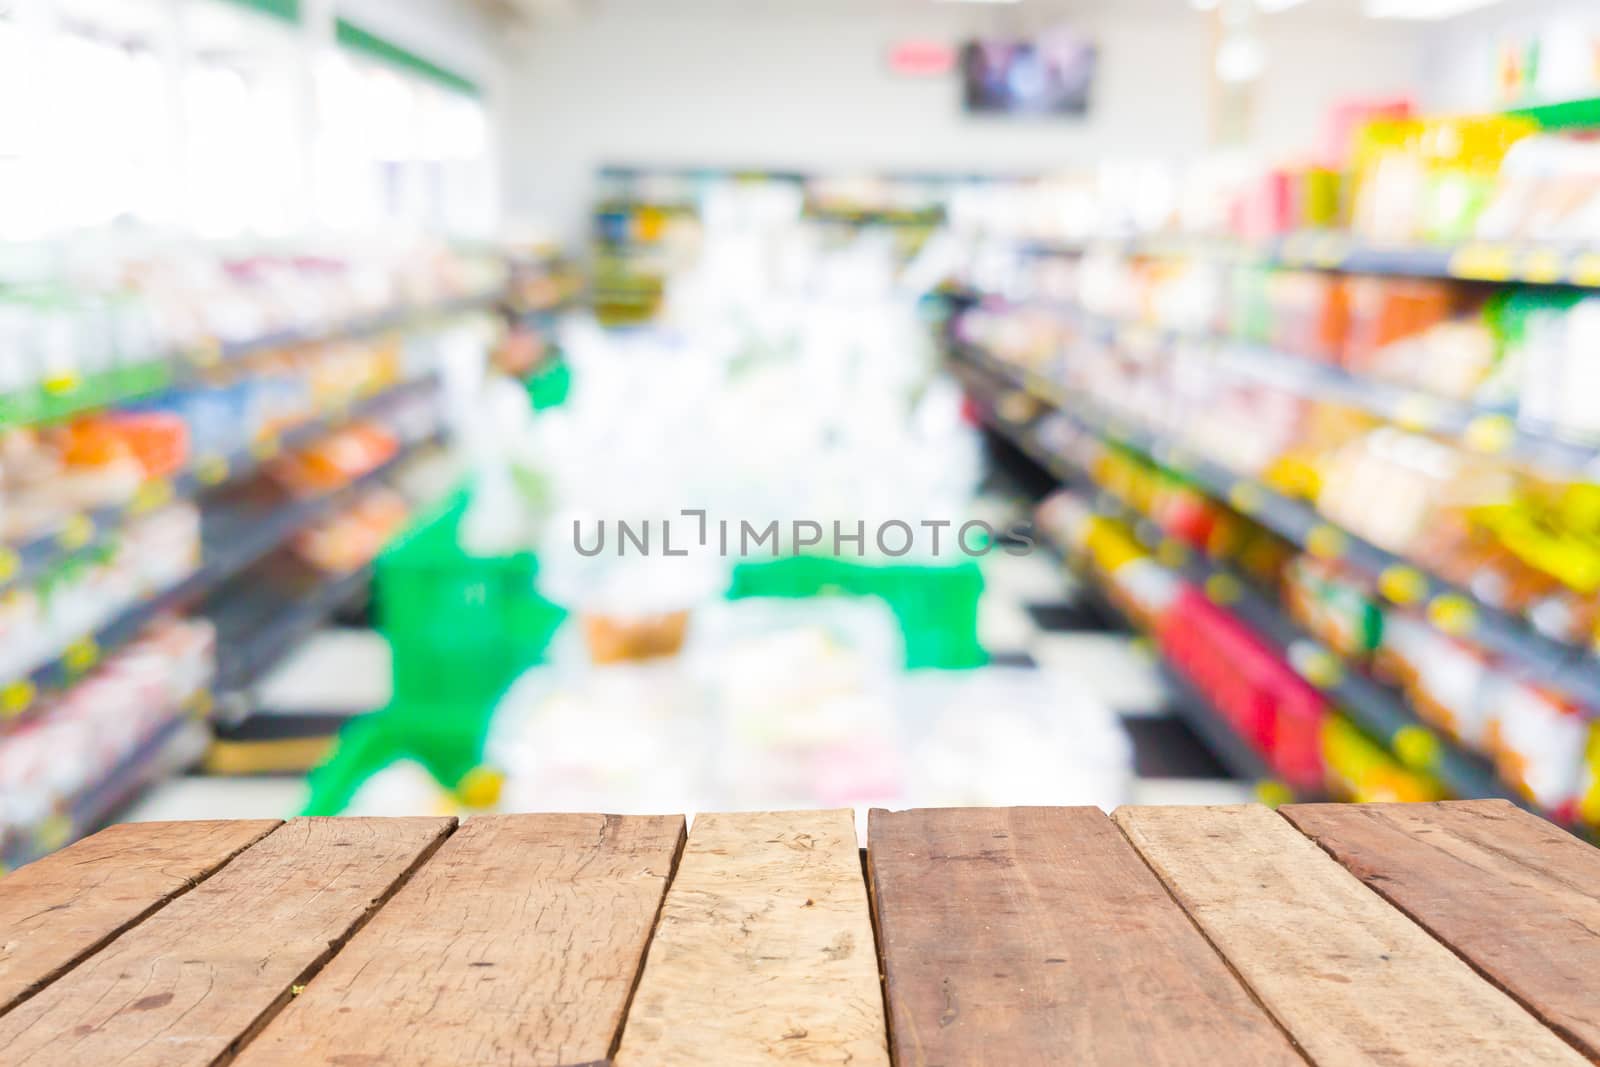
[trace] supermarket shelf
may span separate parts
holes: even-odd
[[[1278,779],[1270,766],[1211,706],[1200,692],[1178,671],[1163,660],[1158,668],[1163,681],[1178,696],[1169,705],[1185,722],[1222,764],[1237,778],[1256,783],[1258,793],[1264,796],[1280,794],[1279,798],[1300,802],[1314,802],[1327,799],[1326,795],[1292,791]]]
[[[1495,408],[1452,401],[1426,392],[1376,380],[1312,358],[1221,335],[1192,334],[1139,324],[1119,323],[1067,308],[1061,310],[1082,319],[1088,334],[1104,344],[1153,343],[1165,346],[1186,343],[1213,346],[1227,369],[1279,389],[1364,410],[1407,430],[1432,434],[1451,439],[1469,451],[1506,459],[1554,474],[1590,479],[1600,476],[1600,442],[1577,442],[1520,425],[1512,414]]]
[[[357,339],[398,329],[414,328],[433,320],[491,308],[503,298],[504,292],[498,290],[444,301],[432,305],[396,308],[328,327],[296,328],[282,330],[246,340],[226,342],[212,348],[186,353],[185,360],[191,367],[209,369],[222,363],[264,352],[299,346]]]
[[[1453,795],[1463,798],[1505,798],[1531,809],[1528,802],[1501,781],[1488,759],[1461,748],[1423,722],[1392,691],[1355,668],[1284,615],[1280,608],[1238,573],[1196,553],[1191,548],[1165,536],[1152,521],[1111,494],[1095,487],[1089,472],[1074,465],[1042,443],[1031,429],[995,416],[990,424],[1062,481],[1095,489],[1094,503],[1097,513],[1121,521],[1158,559],[1250,626],[1259,636],[1275,645],[1296,673],[1324,694],[1343,714],[1408,767],[1435,776]]]
[[[1436,777],[1453,795],[1463,798],[1503,798],[1531,808],[1527,802],[1502,782],[1489,760],[1458,746],[1419,719],[1393,691],[1369,677],[1288,618],[1276,603],[1239,573],[1165,537],[1150,519],[1103,491],[1095,499],[1096,510],[1129,526],[1142,544],[1218,604],[1245,622],[1255,633],[1275,646],[1293,669],[1366,733],[1410,768]]]
[[[1261,346],[1218,339],[1224,359],[1260,381],[1306,397],[1328,400],[1366,411],[1407,430],[1434,434],[1454,440],[1469,451],[1503,458],[1551,473],[1586,478],[1600,476],[1600,444],[1576,442],[1522,428],[1510,413],[1486,407],[1457,403],[1423,392],[1365,378],[1336,367]]]
[[[1067,242],[1025,242],[1019,248],[1027,255],[1076,256],[1100,247],[1134,256],[1161,258],[1204,258],[1222,262],[1349,273],[1503,283],[1600,288],[1600,250],[1551,244],[1495,241],[1473,241],[1450,245],[1381,245],[1336,232],[1301,232],[1266,241],[1246,242],[1224,239],[1158,237]]]
[[[398,308],[324,328],[282,330],[247,340],[218,343],[181,353],[175,357],[84,376],[65,375],[33,388],[0,395],[0,427],[46,425],[154,396],[230,360],[301,345],[355,339],[493,306],[504,295],[498,291],[429,306]]]
[[[2,868],[10,871],[103,827],[141,791],[172,772],[199,760],[209,742],[210,732],[203,722],[190,715],[178,715],[161,726],[117,764],[106,778],[75,799],[66,811],[43,821],[26,839],[14,838],[8,841],[0,862]]]
[[[150,481],[127,503],[108,506],[73,517],[58,529],[13,547],[0,546],[0,593],[32,583],[52,568],[109,542],[129,522],[160,508],[173,499],[195,497],[220,486],[240,482],[250,477],[279,452],[308,445],[349,422],[374,415],[402,397],[434,390],[440,381],[435,373],[391,388],[350,405],[329,410],[278,435],[256,441],[250,447],[226,456],[202,456],[175,478]]]
[[[215,688],[223,707],[254,684],[340,608],[351,603],[367,589],[374,571],[369,564],[349,573],[328,578],[307,595],[293,598],[274,598],[264,624],[257,624],[262,613],[253,611],[230,612],[230,605],[223,604],[211,613],[218,630],[219,663]]]
[[[1537,631],[1536,625],[1484,603],[1467,590],[1429,575],[1410,561],[1351,534],[1326,521],[1308,505],[1278,493],[1254,479],[1241,477],[1157,434],[1097,411],[1090,401],[1065,395],[1060,388],[1033,376],[1026,380],[980,351],[967,346],[957,355],[1055,408],[1088,433],[1138,453],[1192,481],[1198,488],[1318,557],[1339,560],[1372,580],[1385,599],[1398,605],[1423,608],[1431,623],[1445,633],[1473,641],[1510,660],[1509,668],[1592,709],[1600,709],[1600,660],[1588,651]]]
[[[1280,779],[1265,757],[1255,750],[1187,679],[1163,660],[1160,666],[1162,677],[1176,697],[1169,705],[1187,724],[1223,766],[1237,779],[1253,783],[1259,796],[1274,803],[1293,801],[1310,802],[1327,799],[1324,794],[1293,790]],[[1091,567],[1074,567],[1060,547],[1048,539],[1043,542],[1075,576],[1083,579],[1081,590],[1102,616],[1114,620],[1131,633],[1148,636],[1138,624],[1115,604],[1102,588],[1100,575]]]
[[[302,528],[331,511],[355,493],[382,480],[415,451],[436,439],[437,435],[403,447],[392,459],[348,484],[321,496],[293,502],[267,515],[214,516],[203,528],[204,562],[195,572],[173,585],[133,605],[89,635],[71,643],[61,655],[0,687],[0,719],[13,719],[27,713],[46,691],[67,687],[79,680],[109,653],[133,640],[151,621],[210,592],[265,558]]]

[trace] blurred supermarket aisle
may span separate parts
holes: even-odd
[[[1016,557],[997,553],[984,561],[985,590],[979,606],[979,633],[992,665],[975,673],[1015,679],[1017,672],[1036,672],[1058,686],[1068,702],[1045,711],[1063,720],[1070,738],[1060,762],[1043,773],[1048,800],[1096,804],[1109,809],[1123,803],[1236,803],[1253,797],[1252,785],[1231,778],[1176,712],[1150,652],[1138,640],[1110,628],[1065,569],[1047,555]],[[388,702],[390,684],[388,647],[375,632],[354,627],[324,629],[263,683],[256,729],[286,737],[317,732],[328,716],[375,709]],[[150,791],[127,813],[130,820],[286,816],[306,805],[308,787],[299,775],[213,776],[195,773],[168,780]],[[987,753],[977,738],[962,740],[963,787],[995,802],[1030,800],[1020,779],[1034,770],[1024,750],[996,719],[987,731],[1002,731]],[[392,780],[377,803],[386,811],[428,813],[448,802],[419,776]],[[925,731],[895,734],[895,752],[875,751],[873,774],[929,755]],[[533,780],[509,807],[558,808],[575,798]],[[1004,524],[1026,509],[1029,501],[1011,494],[992,494],[980,501],[978,512]],[[560,730],[548,741],[577,747],[588,741],[615,763],[617,745],[586,729]],[[682,807],[676,797],[707,796],[713,787],[675,777],[656,807]],[[603,806],[626,807],[632,796],[610,781]],[[964,709],[980,724],[993,698],[979,696]],[[1091,743],[1101,722],[1116,728],[1111,743]],[[931,714],[930,691],[923,690],[921,710]],[[641,729],[630,708],[627,729]],[[723,751],[728,739],[718,738],[711,747]]]

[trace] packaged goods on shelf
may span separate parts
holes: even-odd
[[[1584,710],[1541,689],[1537,684],[1504,677],[1492,695],[1495,702],[1489,724],[1488,749],[1501,776],[1544,809],[1569,818],[1579,798],[1583,776],[1583,754],[1592,725]]]
[[[1294,702],[1296,697],[1328,701],[1305,681],[1320,678],[1334,700],[1376,701],[1361,720],[1413,760],[1420,758],[1415,728],[1403,725],[1409,713],[1455,744],[1490,761],[1504,788],[1558,818],[1569,819],[1579,808],[1591,711],[1546,689],[1516,661],[1440,631],[1431,620],[1378,599],[1371,576],[1311,555],[1295,556],[1295,548],[1239,515],[1217,524],[1210,514],[1219,504],[1192,506],[1183,478],[1158,469],[1149,459],[1100,441],[1084,432],[1059,430],[1050,445],[1115,501],[1113,513],[1130,510],[1151,528],[1137,534],[1120,519],[1101,515],[1078,497],[1060,493],[1040,509],[1040,528],[1078,547],[1112,601],[1141,627],[1163,634],[1162,652],[1284,776],[1304,789],[1314,779],[1303,715],[1284,717],[1268,708],[1316,706]],[[1221,605],[1239,598],[1238,581],[1226,571],[1204,566],[1205,594],[1193,587],[1164,600],[1157,614],[1127,594],[1159,571],[1170,585],[1177,578],[1149,553],[1159,537],[1162,561],[1169,542],[1186,545],[1242,574],[1270,614],[1273,596],[1281,597],[1283,614],[1333,652],[1306,645],[1287,621],[1269,626],[1270,641]],[[1323,767],[1338,789],[1367,797],[1436,795],[1442,785],[1395,765],[1394,752],[1380,760],[1339,732],[1323,730],[1322,749],[1337,743],[1344,765]],[[1242,678],[1269,679],[1264,689],[1273,699],[1247,699],[1227,689]],[[1405,702],[1387,705],[1370,680],[1396,687]],[[1370,678],[1346,691],[1340,680],[1352,670]],[[1460,766],[1460,783],[1488,773],[1468,763]],[[1263,738],[1285,736],[1284,752],[1276,755]]]
[[[1535,122],[1512,116],[1489,116],[1478,118],[1405,119],[1371,122],[1358,137],[1353,160],[1353,194],[1350,215],[1351,229],[1369,240],[1388,243],[1457,242],[1473,236],[1479,218],[1495,195],[1501,166],[1511,146],[1538,131]]]
[[[1445,794],[1437,782],[1426,776],[1410,771],[1346,719],[1336,714],[1324,718],[1322,729],[1322,752],[1331,790],[1337,795],[1359,803],[1425,802],[1445,799]]]
[[[0,602],[0,681],[12,680],[61,655],[74,641],[94,632],[145,597],[174,585],[198,568],[201,554],[200,513],[191,502],[181,501],[128,525],[113,544],[94,556],[62,567],[42,584],[8,593]]]
[[[1323,698],[1295,672],[1276,650],[1228,612],[1212,603],[1200,589],[1188,588],[1172,604],[1161,620],[1159,639],[1164,655],[1197,686],[1202,694],[1229,719],[1235,730],[1260,752],[1266,753],[1274,770],[1293,788],[1304,790],[1321,789],[1325,776],[1320,744],[1320,727],[1329,710]]]
[[[1434,437],[1400,428],[1363,409],[1289,392],[1268,381],[1236,375],[1208,352],[1181,345],[1147,350],[1087,340],[1072,323],[1062,326],[1052,347],[1038,317],[1029,313],[1026,348],[1004,327],[1004,313],[976,308],[956,321],[956,337],[975,340],[1024,374],[1046,374],[1065,395],[1083,396],[1100,411],[1147,426],[1173,445],[1190,449],[1237,475],[1254,477],[1287,496],[1303,498],[1344,530],[1398,555],[1427,561],[1430,572],[1469,589],[1487,605],[1529,618],[1544,634],[1575,645],[1587,644],[1595,635],[1600,572],[1592,485],[1551,480],[1544,471],[1474,450],[1469,441]]]
[[[391,430],[376,423],[356,423],[348,426],[304,448],[290,452],[272,461],[267,468],[268,476],[298,497],[315,497],[338,488],[383,465],[399,452],[400,442]]]
[[[1153,630],[1182,590],[1181,579],[1154,560],[1121,525],[1097,515],[1084,501],[1070,494],[1059,492],[1041,504],[1037,516],[1040,530],[1059,543],[1071,545],[1086,555],[1107,583],[1107,594],[1118,607],[1144,627]]]
[[[497,256],[426,244],[394,248],[354,247],[322,253],[237,256],[203,246],[105,250],[90,261],[87,247],[34,257],[42,262],[19,276],[0,279],[0,345],[9,353],[0,377],[0,421],[14,425],[164,388],[175,370],[189,368],[204,351],[258,345],[265,338],[313,337],[403,309],[436,307],[453,300],[479,296],[505,286],[505,263]]]
[[[349,573],[372,561],[404,524],[410,514],[410,506],[403,495],[391,489],[379,488],[361,493],[351,505],[297,533],[291,543],[293,550],[302,559],[323,571],[336,574]]]
[[[1285,605],[1291,617],[1309,632],[1347,659],[1365,664],[1387,636],[1382,606],[1359,582],[1342,573],[1338,565],[1300,555],[1284,569],[1283,593]]]
[[[153,625],[137,640],[108,658],[85,680],[51,700],[33,716],[0,735],[0,849],[10,855],[17,840],[30,840],[45,819],[71,815],[74,802],[108,778],[146,741],[171,722],[187,714],[183,706],[210,682],[215,656],[213,630],[204,620],[166,620]]]

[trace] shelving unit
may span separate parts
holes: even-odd
[[[1166,237],[1110,238],[1073,242],[1026,242],[1018,247],[1026,254],[1038,256],[1079,256],[1095,249],[1106,249],[1130,256],[1157,258],[1203,258],[1229,263],[1379,275],[1534,285],[1561,285],[1589,289],[1600,288],[1600,250],[1514,242],[1474,241],[1451,246],[1391,246],[1368,243],[1342,233],[1304,232],[1252,243],[1225,239]]]
[[[439,440],[444,430],[397,424],[401,447],[386,462],[333,490],[298,499],[257,481],[267,464],[286,451],[303,449],[354,423],[382,419],[401,405],[436,393],[442,385],[438,372],[432,372],[326,407],[307,420],[255,439],[230,454],[195,455],[176,476],[149,480],[130,499],[70,517],[56,528],[17,544],[0,547],[0,595],[39,583],[65,566],[112,546],[130,525],[178,500],[191,500],[201,508],[201,563],[189,574],[147,593],[24,674],[0,680],[0,733],[38,709],[48,695],[68,690],[87,677],[104,659],[138,639],[156,619],[206,606],[225,588],[247,588],[261,564],[284,548],[297,532],[339,510],[361,492],[386,480],[421,449]],[[313,593],[247,634],[220,634],[218,668],[212,683],[130,750],[108,772],[77,796],[57,798],[54,811],[39,822],[7,828],[0,864],[9,867],[32,860],[100,826],[145,786],[179,768],[198,764],[222,715],[248,715],[248,703],[238,697],[339,606],[357,598],[370,583],[370,566],[325,580]],[[49,422],[63,420],[212,379],[216,371],[235,368],[248,376],[255,355],[301,346],[424,329],[469,312],[492,310],[506,294],[500,292],[424,307],[405,307],[323,329],[291,330],[174,355],[145,376],[124,377],[120,391],[107,383],[51,383],[59,402],[52,407],[0,402],[0,417],[13,426],[30,411]]]
[[[1469,639],[1506,658],[1509,668],[1589,706],[1600,706],[1600,661],[1591,651],[1540,634],[1533,623],[1490,606],[1468,590],[1432,576],[1409,560],[1379,547],[1328,522],[1310,506],[1275,491],[1255,479],[1239,476],[1162,435],[1096,409],[1088,398],[1066,396],[1060,388],[1033,375],[1025,380],[977,349],[966,348],[957,354],[1059,411],[1085,432],[1130,450],[1186,478],[1203,491],[1321,559],[1337,559],[1371,580],[1385,599],[1399,606],[1420,608],[1437,628],[1453,636]]]
[[[1325,794],[1293,790],[1279,778],[1265,758],[1247,743],[1213,707],[1206,697],[1180,673],[1163,663],[1158,668],[1167,688],[1177,697],[1167,706],[1183,720],[1229,773],[1239,780],[1253,783],[1257,794],[1264,802],[1276,803],[1293,802],[1309,803],[1329,799]],[[1134,633],[1143,633],[1142,628],[1124,612],[1092,580],[1082,586],[1083,593],[1103,617],[1117,620],[1124,629]],[[1046,542],[1064,565],[1070,566],[1059,547]],[[1024,447],[1024,451],[1033,456],[1032,448]],[[1006,433],[1006,429],[996,426],[999,432]]]
[[[0,684],[0,712],[6,719],[24,716],[46,692],[73,685],[109,653],[133,640],[152,620],[200,598],[263,559],[303,527],[330,512],[362,488],[377,483],[416,448],[435,439],[431,437],[406,447],[387,463],[335,491],[311,499],[292,502],[268,514],[211,511],[203,514],[203,564],[193,573],[173,586],[157,591],[123,611],[95,631],[70,643],[59,655],[22,676]]]
[[[1369,378],[1314,359],[1216,333],[1189,333],[1097,317],[1074,307],[1051,307],[1074,318],[1096,342],[1116,346],[1155,344],[1166,349],[1179,344],[1212,346],[1214,356],[1227,370],[1305,397],[1326,400],[1363,410],[1407,430],[1438,435],[1474,453],[1495,456],[1558,475],[1585,478],[1600,476],[1600,442],[1573,441],[1521,425],[1508,411],[1454,401],[1414,389]],[[969,294],[968,299],[983,302],[992,298]]]
[[[60,528],[13,547],[0,546],[0,593],[35,582],[43,573],[108,543],[129,523],[176,499],[196,498],[212,490],[244,481],[258,474],[263,465],[283,451],[303,447],[353,421],[372,417],[399,399],[437,388],[438,376],[432,374],[401,384],[346,406],[330,409],[280,434],[259,439],[230,455],[199,456],[177,477],[147,482],[131,499],[70,518]]]
[[[204,751],[210,735],[205,723],[193,715],[178,715],[164,723],[125,756],[105,779],[75,800],[69,811],[55,816],[40,824],[29,838],[11,841],[0,855],[0,869],[13,870],[102,827],[141,790],[170,773],[197,760]],[[193,701],[196,709],[209,704],[209,693],[201,693]]]
[[[222,708],[221,720],[250,714],[247,691],[283,659],[285,655],[342,608],[354,603],[367,592],[374,570],[368,565],[345,574],[321,576],[312,587],[296,588],[292,597],[277,589],[263,590],[248,602],[241,602],[242,596],[223,589],[208,607],[207,613],[217,627],[219,654],[217,676],[213,685]]]
[[[1207,558],[1166,536],[1144,515],[1095,484],[1092,476],[1042,440],[1032,419],[1021,423],[1001,416],[994,399],[1021,388],[1051,411],[1067,414],[1095,436],[1125,444],[1066,411],[1067,401],[1021,379],[972,349],[963,349],[957,365],[966,384],[991,400],[980,405],[990,426],[1060,480],[1095,490],[1095,510],[1126,525],[1144,547],[1275,646],[1298,674],[1319,690],[1358,726],[1410,768],[1432,774],[1458,797],[1501,797],[1528,806],[1525,800],[1504,786],[1487,760],[1458,746],[1420,720],[1391,690],[1367,676],[1292,622],[1271,599],[1233,569]],[[1231,770],[1241,771],[1225,748],[1244,743],[1207,707],[1208,726],[1196,729]],[[1180,684],[1187,705],[1200,699],[1185,682]],[[1212,739],[1206,731],[1221,726],[1231,737]],[[1244,766],[1244,776],[1256,781],[1260,774]],[[1296,543],[1306,546],[1312,539],[1309,533]],[[1144,454],[1157,462],[1153,445]]]

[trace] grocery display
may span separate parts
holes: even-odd
[[[1587,817],[1591,717],[1600,704],[1590,499],[1599,462],[1586,336],[1595,305],[1576,266],[1582,257],[1585,141],[1518,118],[1440,121],[1387,115],[1355,126],[1346,165],[1252,179],[1209,218],[1167,215],[1132,235],[1005,232],[1003,204],[1096,201],[1091,185],[988,190],[964,221],[993,251],[956,278],[947,330],[950,348],[994,425],[1090,497],[1090,514],[1123,526],[1128,551],[1187,579],[1177,612],[1216,623],[1185,623],[1179,641],[1161,640],[1162,658],[1228,716],[1242,698],[1213,693],[1192,668],[1214,661],[1245,662],[1260,641],[1345,719],[1323,741],[1345,745],[1353,726],[1382,752],[1432,782],[1415,795],[1510,795],[1571,825]],[[1240,644],[1193,644],[1223,623],[1246,627]],[[1268,761],[1276,751],[1251,719],[1232,724]],[[1533,271],[1538,244],[1557,238],[1542,271]],[[1323,788],[1328,775],[1306,771],[1300,784]],[[1152,633],[1158,620],[1122,603]],[[1275,777],[1295,787],[1295,773],[1274,764]]]
[[[70,248],[42,249],[13,263],[0,291],[7,375],[0,433],[0,574],[5,655],[0,666],[0,751],[14,770],[0,787],[7,868],[92,829],[146,782],[204,752],[209,721],[239,721],[250,714],[248,687],[354,593],[383,544],[400,529],[414,505],[402,489],[385,487],[406,462],[446,432],[443,393],[452,351],[478,346],[510,276],[507,256],[426,243],[400,248],[307,249],[303,254],[224,255],[201,246],[120,251],[91,265]],[[295,624],[240,627],[260,589],[294,589],[286,564],[325,576],[327,590],[293,613]]]
[[[888,4],[693,0],[0,0],[0,110],[0,1040],[2,1061],[702,1064],[1579,1063],[1600,1053],[1600,903],[1600,38],[1594,0],[898,0]]]

